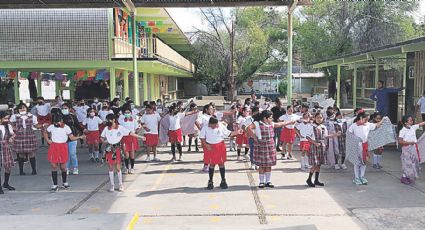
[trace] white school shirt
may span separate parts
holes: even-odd
[[[101,124],[104,122],[97,116],[92,117],[94,118],[88,117],[83,121],[83,125],[87,125],[87,130],[90,131],[98,131],[99,129],[99,124]]]
[[[321,124],[319,125],[315,128],[320,127],[323,131],[324,136],[321,138],[324,138],[328,136],[329,134],[327,129],[325,125]],[[312,140],[319,141],[324,141],[322,140],[317,140],[314,134],[314,126],[312,123],[312,127],[313,135],[311,137]]]
[[[169,125],[169,130],[174,131],[180,129],[181,127],[180,122],[181,124],[181,119],[185,117],[185,113],[177,113],[177,114],[173,116],[171,114],[169,117],[170,127]]]
[[[354,123],[349,127],[348,131],[352,133],[356,136],[360,138],[362,141],[362,143],[366,143],[370,131],[375,129],[376,128],[376,124],[370,123],[368,122],[364,125],[362,125],[360,126],[355,123]]]
[[[118,123],[127,129],[131,132],[135,132],[135,131],[138,127],[139,125],[136,119],[132,118],[128,119],[127,118],[127,122],[126,119],[122,120],[122,122]]]
[[[285,114],[280,117],[279,118],[280,121],[285,121],[283,122],[292,121],[296,121],[300,119],[301,117],[295,114],[287,115],[289,114]],[[293,125],[287,125],[283,127],[285,127],[289,129],[293,129],[295,128],[295,124],[291,124]]]
[[[77,106],[73,107],[75,111],[77,118],[77,120],[81,123],[85,122],[84,121],[87,117],[87,109],[91,108],[90,107],[86,105],[82,106]]]
[[[113,114],[113,111],[111,110],[105,110],[107,111],[102,110],[100,112],[99,110],[99,114],[98,112],[100,118],[101,118],[102,121],[106,121],[106,116],[109,114]]]
[[[5,138],[5,134],[6,132],[5,127],[4,125],[0,125],[0,133],[2,133],[2,140],[6,139]],[[13,129],[13,128],[9,123],[8,126],[10,136],[12,136],[14,134]]]
[[[109,127],[106,127],[102,132],[101,137],[105,139],[106,139],[109,144],[116,144],[120,142],[123,137],[129,135],[130,131],[124,127],[120,125],[115,129],[109,129]]]
[[[299,131],[299,132],[302,137],[300,137],[300,141],[308,141],[307,137],[311,137],[309,138],[314,139],[314,135],[313,126],[310,122],[304,123],[306,122],[301,122],[296,125],[296,127]]]
[[[247,116],[244,123],[241,125],[246,127],[245,128],[245,129],[250,125],[253,123],[254,123],[254,118],[251,116]]]
[[[418,128],[419,130],[419,125],[413,125],[409,128],[404,127],[400,130],[399,134],[399,138],[402,138],[404,141],[409,142],[417,142],[416,131]]]
[[[219,127],[214,129],[208,126],[202,128],[200,134],[200,138],[205,140],[208,144],[217,144],[223,142],[225,137],[226,138],[229,137],[231,133],[231,131],[230,131],[220,123],[219,122]]]
[[[256,121],[254,122],[255,126],[254,132],[257,137],[257,138],[261,140],[262,138],[260,126],[260,122]],[[261,122],[261,124],[268,127],[270,126],[274,127],[274,123],[275,124],[273,121],[270,125],[265,123]]]
[[[47,116],[50,112],[51,107],[50,103],[46,103],[43,105],[38,105],[38,104],[35,106],[37,113],[38,116]]]
[[[213,116],[206,114],[202,114],[200,117],[199,124],[200,122],[201,129],[206,126],[208,126],[209,122],[209,119]]]
[[[240,116],[236,119],[238,120],[236,121],[238,125],[238,128],[242,128],[242,125],[244,125],[246,121],[247,117]]]
[[[420,113],[423,114],[425,113],[425,97],[423,96],[418,100],[417,105],[419,105],[420,109]]]
[[[57,143],[66,143],[68,140],[70,134],[71,136],[72,132],[69,126],[65,125],[64,125],[63,129],[62,127],[55,127],[54,125],[50,125],[47,129],[47,132],[51,133],[51,138],[52,142]]]
[[[158,123],[161,119],[160,115],[158,113],[148,114],[145,113],[141,118],[141,123],[144,123],[147,127],[149,130],[150,131],[145,131],[145,133],[150,134],[158,134]]]
[[[34,126],[38,124],[37,118],[30,113],[28,113],[25,115],[15,114],[11,116],[10,121],[11,122],[16,122],[17,119],[16,118],[18,115],[23,121],[23,128],[26,129],[26,124],[25,120],[28,119],[29,116],[34,116],[32,117],[33,121],[33,124]],[[31,127],[30,127],[28,128],[33,128]]]

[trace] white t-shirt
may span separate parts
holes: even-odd
[[[120,125],[119,125],[117,129],[109,129],[107,126],[103,131],[102,130],[101,137],[106,139],[109,144],[116,144],[120,142],[123,137],[129,135],[130,131],[124,127]]]
[[[2,136],[0,136],[0,139],[1,137],[3,141],[5,137],[5,131],[6,133],[5,127],[4,125],[0,125],[0,134],[1,132]],[[8,128],[10,136],[12,136],[14,134],[13,129],[13,127],[9,124],[8,123]]]
[[[220,124],[219,123],[219,127],[215,129],[213,129],[208,126],[202,128],[200,134],[200,138],[205,140],[208,144],[215,144],[223,142],[224,138],[228,138],[231,133],[224,125]]]
[[[51,138],[52,142],[57,143],[66,143],[68,140],[69,135],[73,134],[69,126],[65,125],[64,126],[63,128],[59,127],[55,127],[54,125],[50,125],[47,129],[47,132],[51,133]]]
[[[141,123],[145,124],[149,130],[150,131],[145,131],[145,133],[150,134],[158,134],[158,124],[161,119],[160,115],[158,113],[148,114],[145,113],[141,118]]]
[[[244,125],[246,121],[247,117],[239,116],[237,119],[238,128],[242,128],[242,125]]]
[[[246,127],[245,128],[245,129],[250,125],[253,123],[254,123],[254,118],[252,116],[248,116],[247,118],[246,116],[245,122],[241,125]]]
[[[313,126],[310,122],[304,123],[306,122],[301,122],[296,125],[297,130],[298,129],[301,136],[300,139],[300,141],[308,141],[307,137],[311,137],[309,138],[314,139],[314,135]]]
[[[360,138],[362,141],[362,143],[366,143],[367,141],[368,135],[370,131],[375,129],[376,128],[376,124],[370,123],[369,122],[364,125],[362,125],[360,126],[355,123],[354,123],[349,127],[348,131],[352,133],[356,136]]]
[[[409,129],[405,127],[402,128],[399,133],[399,138],[402,138],[404,141],[409,142],[417,142],[416,131],[418,128],[419,130],[419,125],[412,125]]]
[[[104,110],[98,112],[99,116],[100,117],[102,121],[106,121],[106,116],[109,114],[113,114],[113,111],[111,110],[102,111]]]
[[[23,128],[26,129],[26,124],[25,120],[28,119],[29,116],[33,116],[32,119],[33,120],[33,124],[34,126],[38,124],[37,118],[35,117],[30,113],[28,113],[25,115],[15,114],[11,116],[10,121],[11,122],[16,122],[17,118],[15,117],[19,116],[23,121]],[[31,127],[30,127],[28,128],[33,128]]]
[[[206,126],[208,126],[209,122],[209,119],[213,116],[206,114],[202,114],[200,117],[199,124],[200,122],[201,129]]]
[[[125,119],[123,120],[119,124],[123,126],[131,132],[135,132],[135,131],[138,127],[139,125],[136,119],[132,118],[132,119],[133,120],[129,119],[126,121]]]
[[[181,120],[184,116],[185,118],[185,113],[178,113],[174,116],[170,115],[169,117],[170,127],[169,125],[169,130],[174,131],[180,129],[181,127],[180,122],[181,124]]]
[[[35,106],[37,113],[38,116],[47,116],[50,112],[51,107],[50,103],[46,103],[43,105],[38,105],[38,104]]]
[[[82,123],[87,117],[87,109],[91,108],[90,107],[86,105],[82,106],[77,106],[73,107],[76,113],[77,118],[80,123]]]
[[[423,115],[425,112],[425,97],[423,96],[418,100],[417,105],[419,105],[420,109],[420,111]]]
[[[296,121],[300,119],[301,117],[295,114],[287,115],[289,114],[285,114],[280,117],[279,118],[280,121],[285,121],[283,122],[292,121]],[[295,124],[291,124],[293,125],[286,125],[285,127],[289,129],[291,129],[295,128]]]
[[[257,137],[257,138],[261,140],[262,138],[260,126],[260,123],[257,121],[255,121],[254,124],[255,124],[255,128],[254,132]],[[270,125],[262,122],[261,121],[262,125],[269,127],[270,126],[274,127],[274,123],[275,124],[273,121]]]
[[[95,131],[99,130],[99,124],[101,124],[104,122],[97,116],[92,117],[94,118],[88,117],[83,121],[83,125],[87,125],[87,130],[90,131]]]

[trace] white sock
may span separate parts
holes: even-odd
[[[304,158],[305,162],[304,165],[309,166],[309,159],[306,155]]]
[[[119,185],[122,185],[123,184],[122,177],[122,171],[118,171],[120,172],[117,172],[118,177]]]
[[[94,153],[93,152],[89,154],[91,158],[94,158]]]
[[[95,151],[95,157],[98,158],[99,158],[99,151]]]
[[[304,168],[305,166],[305,157],[303,156],[301,156],[300,165],[301,163],[301,168]]]
[[[382,157],[382,155],[377,155],[377,162],[380,166],[381,163]]]
[[[230,140],[230,149],[233,149],[233,142],[234,141]]]
[[[114,186],[114,172],[113,171],[109,171],[109,177],[111,185]]]
[[[265,174],[259,174],[259,177],[260,183],[264,183],[265,181]]]
[[[373,154],[373,163],[374,165],[378,164],[378,156],[375,154]]]
[[[367,165],[360,165],[360,176],[363,177],[365,176],[366,166]]]
[[[271,179],[271,172],[265,172],[266,183],[270,183]]]
[[[354,170],[355,178],[360,178],[360,166],[358,165],[354,165]]]

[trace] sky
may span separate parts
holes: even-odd
[[[193,28],[204,29],[208,26],[203,22],[201,14],[199,8],[167,8],[167,10],[176,22],[183,32],[192,32],[196,30]],[[417,11],[413,15],[418,23],[425,15],[425,0],[420,0],[420,6]],[[231,8],[223,8],[225,12],[230,12]]]

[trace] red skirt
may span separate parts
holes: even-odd
[[[223,140],[223,142],[216,144],[210,144],[211,148],[210,152],[205,146],[204,151],[204,164],[222,164],[227,161],[226,146],[225,144]]]
[[[63,164],[67,162],[68,158],[68,147],[67,143],[54,143],[50,144],[47,157],[48,157],[48,161],[52,163],[58,163]]]
[[[37,116],[37,120],[38,124],[43,125],[45,124],[49,124],[50,126],[51,122],[51,114],[49,114],[45,116]]]
[[[123,136],[121,142],[124,146],[124,150],[127,152],[130,152],[139,150],[139,146],[137,138],[133,136],[127,135],[129,136]]]
[[[285,127],[284,127],[281,132],[280,139],[282,142],[287,143],[292,143],[290,144],[294,143],[295,137],[295,129],[289,129]]]
[[[168,132],[169,142],[173,143],[176,142],[182,142],[183,138],[182,137],[182,130],[180,129],[176,130],[169,130]]]
[[[98,130],[96,131],[88,131],[88,133],[86,135],[87,144],[96,144],[100,143],[100,135]]]
[[[310,149],[310,142],[308,141],[301,141],[300,144],[300,151],[307,151],[307,153]]]
[[[244,145],[248,145],[249,141],[248,143],[248,139],[244,131],[242,134],[238,134],[236,137],[236,144],[240,146],[241,145],[246,144]]]
[[[362,157],[364,162],[366,162],[368,159],[368,143],[366,142],[367,143],[362,143]]]
[[[112,152],[106,152],[106,159],[109,165],[120,164],[121,162],[121,150],[122,149],[118,148],[116,150],[116,158],[114,161],[112,158]]]
[[[144,143],[148,146],[158,146],[159,141],[159,137],[158,134],[146,134],[144,135],[146,139],[146,141]]]

